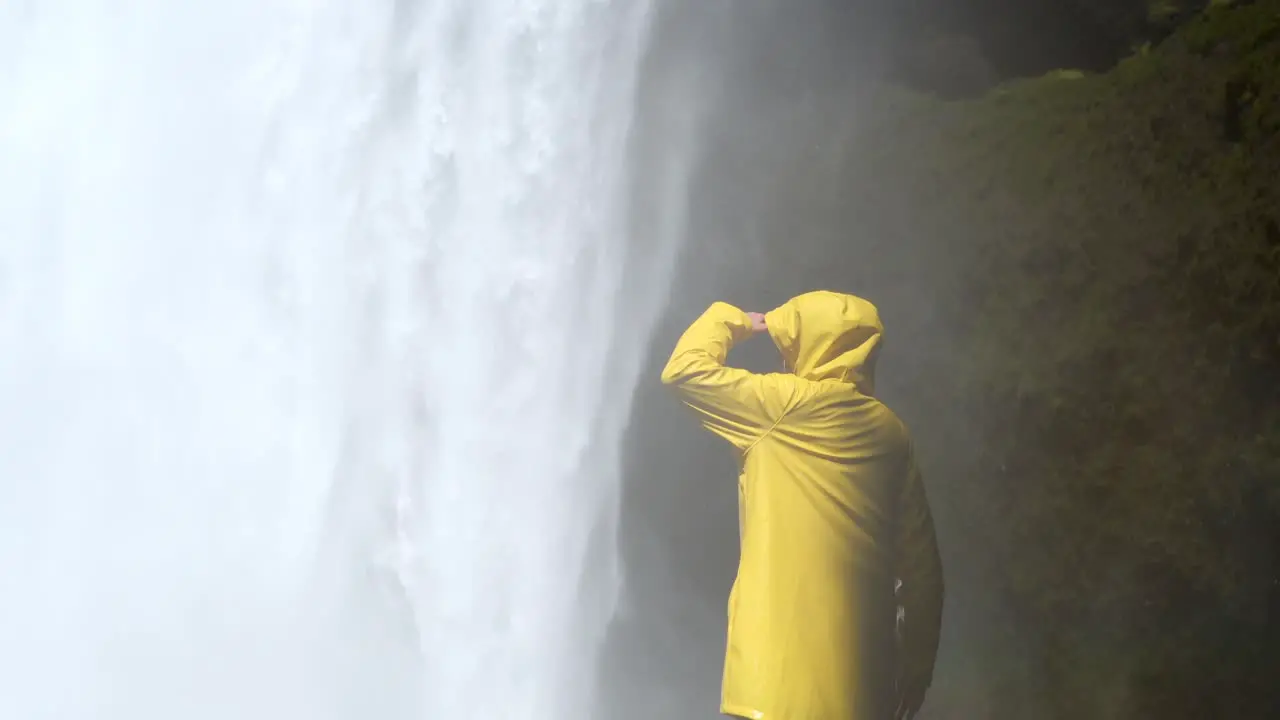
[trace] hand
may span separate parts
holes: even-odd
[[[763,332],[767,332],[767,325],[764,313],[751,312],[747,314],[751,322],[751,329],[754,334],[757,334]]]
[[[915,678],[900,678],[897,685],[897,694],[898,698],[897,707],[894,714],[894,720],[912,720],[919,711],[924,701],[929,685],[928,680],[919,677]]]

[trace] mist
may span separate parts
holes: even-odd
[[[1276,704],[1269,677],[1279,643],[1268,614],[1279,596],[1275,474],[1280,315],[1260,288],[1277,293],[1274,175],[1280,171],[1272,107],[1235,101],[1240,86],[1259,98],[1276,85],[1275,3],[1033,1],[851,2],[712,2],[663,7],[639,87],[634,222],[641,243],[652,220],[645,212],[675,156],[688,164],[676,231],[681,234],[678,270],[638,386],[625,444],[621,542],[625,572],[623,603],[610,631],[598,718],[714,718],[724,651],[725,604],[738,556],[733,463],[724,445],[703,431],[657,383],[658,371],[682,330],[713,300],[763,312],[808,289],[829,289],[861,295],[879,305],[886,330],[876,392],[913,430],[936,523],[948,591],[935,682],[920,717],[1263,717]],[[735,351],[729,363],[759,371],[777,367],[774,349],[758,340]]]
[[[886,350],[879,366],[881,397],[911,425],[919,441],[949,584],[937,685],[958,679],[965,665],[956,650],[966,629],[974,627],[985,608],[966,583],[963,548],[956,546],[944,488],[929,480],[931,468],[964,460],[963,429],[926,420],[937,415],[938,395],[912,381],[926,365],[944,362],[949,333],[935,318],[935,290],[947,281],[947,247],[927,255],[860,221],[848,199],[860,183],[849,150],[859,130],[860,102],[884,76],[892,55],[887,18],[850,3],[754,2],[667,3],[656,27],[637,102],[640,163],[636,169],[637,242],[643,244],[650,220],[643,212],[647,198],[664,192],[662,169],[676,162],[692,163],[679,230],[683,235],[677,273],[641,378],[625,442],[621,539],[625,576],[621,607],[606,647],[605,676],[597,717],[624,720],[659,717],[695,720],[718,717],[727,599],[738,559],[736,469],[728,447],[698,427],[682,406],[657,383],[658,374],[680,332],[712,302],[723,299],[749,311],[766,311],[807,290],[830,289],[862,295],[879,304],[886,327]],[[736,348],[729,363],[759,371],[776,370],[777,353],[766,340]],[[912,198],[892,198],[906,214]],[[672,144],[673,127],[687,134]]]
[[[1174,36],[1208,1],[996,0],[728,0],[550,3],[451,3],[209,4],[181,12],[157,2],[128,14],[74,1],[5,7],[0,53],[17,72],[0,75],[0,387],[5,448],[0,454],[0,550],[6,589],[0,621],[0,710],[19,719],[157,717],[563,718],[709,720],[718,716],[728,592],[739,560],[734,460],[657,381],[678,334],[714,300],[761,312],[815,288],[855,293],[877,304],[886,328],[876,393],[911,427],[938,531],[947,589],[935,682],[920,718],[1258,717],[1276,667],[1280,496],[1274,489],[1280,420],[1280,260],[1280,157],[1273,104],[1280,60],[1274,0],[1213,4],[1218,15]],[[736,350],[729,362],[761,372],[777,368],[775,348],[759,339]]]

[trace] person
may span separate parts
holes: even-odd
[[[661,374],[662,383],[675,391],[705,428],[731,444],[739,459],[738,485],[740,561],[728,602],[728,625],[720,710],[723,715],[760,720],[900,720],[916,716],[932,680],[944,601],[942,570],[932,518],[908,429],[875,395],[875,369],[883,332],[876,307],[862,298],[824,290],[800,295],[766,314],[747,312],[717,301],[683,333]],[[724,365],[732,346],[748,338],[767,333],[781,354],[784,372],[760,374]]]

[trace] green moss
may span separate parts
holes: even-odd
[[[1280,30],[1280,9],[1267,1],[1240,7],[1227,3],[1216,3],[1189,24],[1179,33],[1194,53],[1205,54],[1225,45],[1233,46],[1247,53],[1264,47],[1272,41]]]
[[[1182,12],[1183,10],[1179,3],[1174,0],[1151,0],[1148,6],[1148,19],[1153,22],[1166,22],[1174,18]]]
[[[1107,74],[1079,76],[1059,73],[1010,83],[975,101],[901,104],[866,131],[876,146],[860,162],[882,185],[877,198],[899,193],[919,199],[921,211],[909,220],[884,220],[896,237],[919,238],[922,247],[954,247],[965,282],[940,303],[944,326],[961,329],[947,375],[921,381],[950,384],[967,422],[981,424],[977,464],[943,479],[966,522],[965,546],[992,558],[992,580],[1050,649],[1080,667],[1093,663],[1134,683],[1123,708],[1094,706],[1079,697],[1100,676],[1064,673],[1057,688],[1064,717],[1210,717],[1225,714],[1233,683],[1256,669],[1213,639],[1261,633],[1257,597],[1266,597],[1272,575],[1258,565],[1280,519],[1280,62],[1280,0],[1214,5],[1156,47],[1128,58]],[[1189,682],[1190,656],[1221,671]],[[873,217],[878,208],[865,206],[858,217]]]
[[[1085,73],[1081,70],[1069,69],[1060,69],[1049,72],[1047,76],[1055,79],[1070,80],[1077,80],[1085,77]]]

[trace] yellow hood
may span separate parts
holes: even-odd
[[[790,369],[798,376],[813,381],[832,379],[855,384],[864,395],[874,395],[875,366],[883,330],[876,307],[866,300],[850,295],[826,291],[814,291],[797,296],[766,315],[768,331]]]

